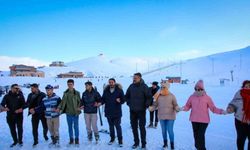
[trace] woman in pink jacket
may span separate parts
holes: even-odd
[[[189,111],[191,108],[190,120],[192,123],[193,133],[195,142],[195,146],[197,150],[206,150],[205,145],[205,134],[208,124],[210,121],[209,113],[208,109],[214,113],[219,114],[227,114],[225,113],[227,112],[222,109],[218,109],[214,104],[212,100],[206,93],[204,87],[203,81],[201,80],[199,80],[196,84],[194,90],[195,88],[195,91],[189,98],[186,104],[182,109],[184,111]]]

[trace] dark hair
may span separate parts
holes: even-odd
[[[73,83],[74,85],[74,80],[72,79],[70,79],[66,82],[69,83]]]
[[[84,83],[86,84],[84,85],[88,85],[92,86],[92,82],[88,81]]]
[[[159,82],[156,81],[152,82],[152,84],[153,85],[157,86],[159,84],[157,83]]]
[[[243,88],[244,88],[246,84],[250,84],[250,80],[245,80],[244,82],[243,80],[242,87]]]
[[[108,79],[111,80],[115,82],[116,84],[116,80],[113,78]]]
[[[12,88],[16,86],[18,86],[18,84],[12,84],[11,87]]]
[[[141,78],[142,77],[141,73],[137,72],[139,73],[134,73],[134,76],[139,76]]]
[[[34,83],[30,85],[31,87],[38,88],[39,87],[37,83]]]

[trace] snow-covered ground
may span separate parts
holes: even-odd
[[[208,150],[232,150],[236,149],[235,138],[236,140],[236,134],[234,126],[234,119],[233,115],[216,115],[210,112],[211,122],[207,130],[206,137],[206,145]],[[109,135],[100,133],[101,142],[97,145],[93,144],[88,144],[83,114],[80,115],[80,120],[79,124],[80,128],[80,145],[79,149],[130,149],[133,143],[133,137],[129,119],[129,110],[126,104],[123,104],[123,110],[122,125],[124,141],[124,148],[118,148],[117,144],[110,146],[107,144],[109,140]],[[192,129],[189,117],[190,112],[181,112],[177,114],[174,128],[175,136],[175,144],[177,150],[192,150],[194,149]],[[213,99],[215,104],[219,107],[225,109],[227,105],[232,98],[235,92],[239,89],[240,85],[238,84],[233,84],[229,86],[222,87],[209,84],[209,82],[205,82],[207,92]],[[15,83],[23,84],[26,83],[31,83],[35,82],[40,83],[40,89],[44,91],[45,84],[60,85],[60,88],[54,91],[60,96],[62,96],[63,92],[66,88],[66,83],[67,79],[41,78],[20,78],[0,77],[0,85],[5,85]],[[183,85],[179,84],[172,84],[170,90],[176,95],[179,105],[183,106],[192,92],[194,84]],[[6,113],[1,113],[0,116],[0,150],[8,149],[12,141],[8,126],[6,122]],[[27,150],[32,149],[33,140],[31,122],[31,116],[27,116],[28,112],[25,109],[24,116],[24,132],[23,136],[24,146],[21,148],[14,148],[19,149]],[[147,129],[147,148],[151,150],[161,149],[162,145],[162,138],[160,125],[157,129]],[[68,149],[67,144],[69,139],[66,120],[66,116],[64,114],[60,116],[60,137],[61,149]],[[48,142],[43,141],[41,126],[40,124],[39,133],[39,145],[34,149],[41,150],[48,149]],[[89,79],[75,79],[75,88],[81,92],[84,90],[84,82]],[[125,92],[132,79],[130,78],[121,78],[116,80],[122,84]],[[97,87],[101,94],[103,84],[107,82],[107,80],[102,80],[92,79],[93,82]],[[107,119],[103,117],[104,123],[102,128],[98,122],[99,129],[108,129]],[[31,89],[24,88],[23,87],[23,91],[26,98]],[[149,121],[149,113],[147,113],[147,125]],[[145,77],[145,82],[152,82],[146,79],[150,77]]]

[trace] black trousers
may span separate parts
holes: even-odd
[[[250,125],[245,123],[243,123],[240,121],[236,119],[235,120],[235,125],[237,133],[237,146],[238,150],[244,150],[244,147],[245,143],[247,137],[248,139],[248,150],[250,149]]]
[[[138,126],[138,122],[139,124],[140,133],[141,137],[141,143],[142,145],[146,145],[146,131],[145,127],[146,123],[146,110],[142,111],[130,111],[130,121],[133,133],[134,139],[135,144],[139,145],[139,141]]]
[[[23,114],[17,114],[19,115],[7,116],[7,123],[8,123],[11,134],[12,137],[14,142],[17,143],[17,142],[22,143],[23,141],[22,142],[23,136]],[[16,127],[18,132],[18,138],[17,136]]]
[[[158,110],[154,110],[156,111],[150,112],[150,123],[153,123],[154,121],[154,115],[155,117],[155,123],[159,122],[158,121]]]
[[[115,138],[115,127],[117,132],[118,141],[122,141],[122,137],[123,139],[122,134],[121,121],[121,117],[111,118],[107,117],[108,122],[109,126],[110,136],[113,141]]]
[[[197,150],[206,150],[205,143],[205,133],[208,126],[208,123],[204,123],[192,122],[193,133],[195,142],[195,146]]]
[[[43,134],[44,138],[48,136],[47,135],[48,129],[46,119],[44,115],[41,116],[37,115],[32,115],[32,120],[31,118],[32,126],[32,130],[34,142],[38,142],[38,133],[39,121],[41,120],[43,128]]]

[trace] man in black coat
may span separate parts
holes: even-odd
[[[114,127],[116,128],[119,146],[121,147],[123,146],[122,135],[121,123],[122,111],[122,105],[124,102],[124,93],[120,84],[116,84],[116,82],[114,78],[110,78],[109,81],[109,85],[105,87],[102,97],[102,104],[105,104],[105,118],[106,116],[109,124],[110,136],[111,138],[109,143],[107,144],[111,145],[114,143],[115,139],[115,131]]]
[[[133,82],[129,87],[127,90],[125,97],[128,105],[130,109],[130,120],[133,132],[134,140],[134,144],[131,148],[136,149],[139,145],[138,125],[138,121],[139,122],[139,126],[141,138],[141,142],[142,146],[141,147],[142,149],[146,149],[146,131],[145,127],[146,123],[146,110],[150,104],[152,99],[152,96],[147,85],[144,82],[142,78],[141,73],[135,73],[133,77]]]
[[[25,100],[23,94],[20,90],[18,84],[13,84],[12,86],[11,84],[11,89],[4,97],[1,103],[1,104],[4,108],[2,109],[5,111],[7,111],[7,122],[9,126],[11,134],[12,137],[14,142],[10,147],[14,147],[15,146],[19,143],[20,146],[24,145],[23,144],[22,137],[23,139],[23,109],[25,105]],[[17,138],[16,128],[17,127],[18,132],[18,136]]]
[[[147,126],[150,128],[154,127],[157,128],[158,122],[158,111],[157,109],[151,112],[150,110],[150,124]],[[149,88],[150,93],[151,91],[152,97],[153,95],[154,96],[157,91],[158,91],[160,87],[159,88],[158,83],[159,82],[155,81],[153,82],[152,83],[152,87]],[[153,103],[153,96],[152,98],[152,100],[150,105],[154,104]],[[154,115],[155,117],[155,123],[154,120]]]
[[[47,121],[46,123],[45,113],[43,111],[38,113],[35,113],[35,109],[40,106],[41,103],[44,97],[46,97],[46,94],[40,91],[38,86],[39,85],[35,83],[31,85],[31,92],[28,96],[26,104],[26,108],[27,106],[29,109],[29,114],[32,114],[32,120],[31,118],[32,125],[32,129],[33,137],[34,141],[33,146],[36,146],[38,143],[38,131],[39,121],[41,120],[43,128],[43,135],[45,140],[47,141],[48,140],[47,131],[48,133]]]

